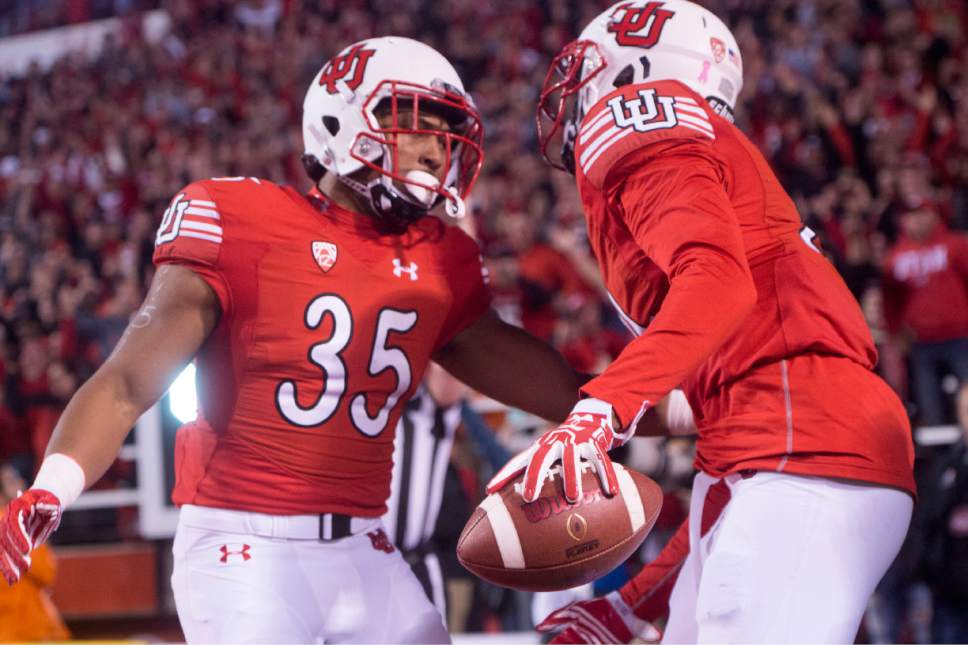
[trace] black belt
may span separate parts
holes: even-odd
[[[319,514],[319,539],[325,541],[338,540],[352,535],[351,528],[351,516],[335,513]]]

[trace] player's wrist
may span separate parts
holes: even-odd
[[[657,630],[651,623],[637,616],[629,603],[627,603],[620,590],[616,590],[611,592],[605,596],[612,607],[632,634],[637,637],[649,641],[653,641],[657,639]]]
[[[620,617],[626,625],[632,626],[631,619],[636,619],[632,609],[622,596],[619,590],[615,590],[606,594],[605,598]]]
[[[609,429],[612,433],[612,443],[609,449],[620,446],[627,442],[634,432],[634,430],[626,432],[622,431],[620,420],[612,405],[606,401],[592,397],[580,399],[573,409],[572,413],[593,414],[603,416],[607,421]]]
[[[43,490],[49,492],[57,498],[64,509],[77,500],[86,486],[86,479],[83,469],[74,459],[62,453],[54,453],[45,458],[31,487],[32,490]]]
[[[592,414],[604,416],[611,420],[613,412],[611,404],[605,401],[591,397],[580,399],[575,405],[571,414]]]

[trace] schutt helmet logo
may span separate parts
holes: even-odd
[[[608,25],[608,32],[616,34],[616,40],[619,45],[646,48],[650,48],[657,44],[667,20],[673,16],[675,12],[665,9],[661,9],[663,2],[650,2],[642,7],[632,6],[636,3],[629,2],[616,7],[612,14],[613,21]],[[621,11],[621,17],[616,16]]]
[[[338,92],[337,81],[343,80],[350,90],[356,90],[363,81],[366,67],[372,55],[377,52],[373,49],[365,49],[363,44],[358,44],[342,54],[333,57],[323,69],[319,79],[319,86],[325,86],[330,95]]]
[[[251,547],[247,544],[224,544],[219,549],[221,556],[219,560],[222,563],[227,563],[231,555],[232,556],[240,556],[243,562],[250,560],[252,556],[249,552]]]
[[[337,259],[338,251],[336,245],[332,243],[323,241],[312,241],[312,254],[317,264],[324,273],[328,272],[333,266]]]

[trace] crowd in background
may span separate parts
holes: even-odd
[[[301,105],[305,87],[324,62],[346,44],[365,37],[393,34],[412,36],[438,48],[455,64],[485,118],[487,161],[469,204],[492,278],[495,307],[502,316],[555,343],[577,368],[594,373],[608,363],[628,340],[607,303],[585,243],[580,206],[571,176],[553,171],[538,157],[533,112],[549,59],[610,1],[606,0],[319,0],[207,0],[32,2],[0,1],[0,36],[111,15],[123,18],[124,33],[108,40],[98,58],[65,57],[48,70],[34,68],[24,77],[0,79],[0,454],[30,476],[66,401],[109,353],[150,282],[154,230],[170,197],[187,182],[213,176],[258,176],[308,189],[301,163]],[[953,423],[955,380],[968,378],[968,247],[959,231],[968,229],[968,7],[959,0],[703,0],[731,26],[743,55],[745,85],[737,105],[737,123],[765,155],[864,309],[881,352],[881,372],[908,403],[915,422]],[[136,9],[165,8],[173,27],[159,43],[148,43],[140,32]],[[960,526],[961,556],[968,564],[968,527]],[[958,596],[968,605],[968,581]]]

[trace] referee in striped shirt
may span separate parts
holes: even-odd
[[[387,501],[388,510],[382,519],[391,540],[408,562],[430,598],[447,622],[446,591],[439,561],[433,550],[432,539],[439,514],[454,436],[461,419],[461,402],[466,393],[466,387],[432,362],[423,382],[405,408],[396,429],[390,497]]]

